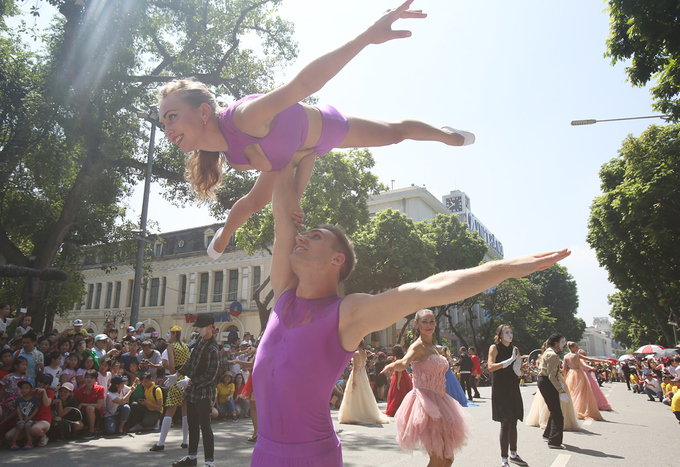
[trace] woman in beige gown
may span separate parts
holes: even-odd
[[[540,391],[536,391],[530,411],[525,421],[526,426],[536,426],[545,429],[550,415],[549,409],[542,396]],[[564,418],[564,431],[578,431],[582,430],[577,417],[574,407],[572,397],[563,375],[559,373],[558,377],[561,383],[565,384],[565,392],[569,398],[567,402],[560,401],[561,408]]]
[[[569,341],[568,346],[571,352],[564,359],[564,368],[563,370],[566,374],[566,383],[571,393],[575,410],[579,419],[592,420],[604,420],[598,408],[598,404],[587,376],[585,369],[592,369],[583,360],[579,353],[577,344]]]
[[[389,418],[382,413],[379,409],[371,388],[370,383],[366,369],[366,361],[365,342],[362,340],[359,347],[352,358],[353,367],[346,385],[342,402],[338,414],[338,419],[339,423],[369,425],[389,423]]]

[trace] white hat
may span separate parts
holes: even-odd
[[[105,334],[99,334],[95,336],[95,342],[101,341],[103,340],[107,340],[109,337]]]
[[[75,319],[73,322],[73,326],[82,326],[83,324],[82,320],[80,319]]]

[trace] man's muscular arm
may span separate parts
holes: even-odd
[[[272,205],[275,224],[275,237],[272,256],[271,276],[271,283],[276,299],[285,291],[297,287],[298,279],[291,268],[290,256],[295,245],[298,232],[293,219],[293,212],[300,210],[298,198],[295,189],[295,183],[293,169],[290,164],[276,173],[276,179],[274,184],[273,199]]]

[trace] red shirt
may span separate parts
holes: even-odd
[[[105,391],[104,387],[99,385],[95,383],[92,389],[89,394],[85,392],[85,385],[75,390],[74,396],[79,403],[84,404],[96,404],[98,400],[102,400],[105,399]],[[100,412],[103,416],[103,410],[101,407]]]
[[[44,406],[43,403],[43,397],[37,395],[35,391],[31,393],[39,398],[40,405],[35,417],[34,416],[35,421],[45,421],[49,423],[52,421],[51,404]],[[50,389],[46,389],[47,397],[53,400],[54,398],[54,392]]]
[[[470,357],[473,363],[473,367],[471,371],[471,374],[476,375],[481,375],[482,372],[481,369],[480,363],[478,357],[475,355],[470,355]]]

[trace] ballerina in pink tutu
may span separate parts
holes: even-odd
[[[586,371],[587,376],[597,402],[598,408],[601,411],[613,411],[610,403],[600,388],[594,371]],[[588,357],[586,351],[578,348],[578,344],[575,345],[578,351],[582,358],[588,361],[599,362],[605,362],[602,360]]]
[[[428,467],[448,467],[452,465],[455,453],[467,444],[470,429],[469,424],[470,416],[466,414],[458,402],[447,394],[445,374],[449,367],[446,359],[440,355],[432,341],[436,324],[433,312],[427,308],[416,312],[416,333],[417,339],[410,347],[405,357],[385,367],[383,373],[391,371],[404,371],[411,363],[413,375],[413,390],[406,395],[395,416],[397,428],[397,441],[403,449],[412,450],[417,447],[429,454],[430,460]]]

